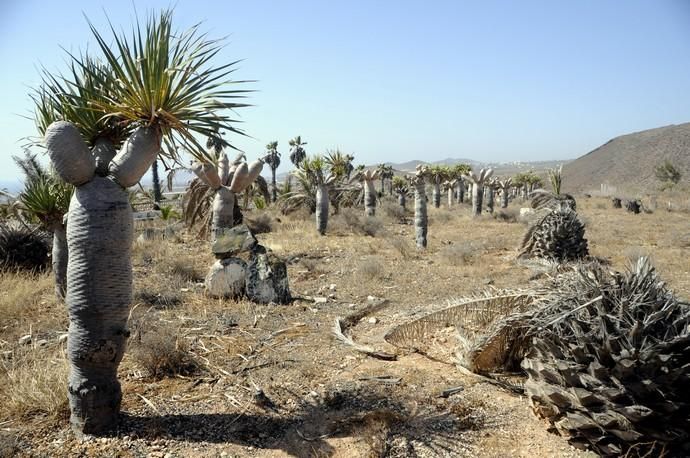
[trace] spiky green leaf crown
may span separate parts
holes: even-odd
[[[243,131],[235,127],[234,110],[249,105],[241,102],[250,90],[232,88],[247,81],[234,81],[230,79],[238,61],[216,66],[210,64],[222,48],[222,40],[210,40],[200,33],[198,24],[183,32],[174,32],[172,26],[172,10],[165,10],[156,15],[150,14],[143,26],[138,19],[130,37],[117,33],[110,23],[113,45],[87,20],[103,56],[100,60],[87,55],[77,56],[70,54],[72,61],[72,73],[69,77],[53,76],[44,71],[44,85],[35,91],[34,100],[36,104],[35,117],[39,131],[47,126],[51,119],[64,119],[76,123],[87,141],[106,135],[124,138],[130,129],[138,125],[151,125],[160,127],[165,147],[160,154],[178,160],[178,150],[186,150],[199,161],[213,162],[215,158],[198,139],[196,135],[208,138],[222,130],[244,135]],[[120,131],[109,132],[114,126]]]

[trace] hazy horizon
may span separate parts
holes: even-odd
[[[307,141],[306,150],[311,154],[337,148],[355,155],[355,163],[405,162],[411,160],[433,161],[451,157],[490,162],[573,160],[619,135],[690,121],[690,65],[686,58],[690,50],[690,3],[679,0],[656,1],[562,2],[537,1],[328,3],[314,2],[271,3],[262,1],[218,4],[212,2],[179,0],[175,5],[175,23],[180,30],[200,21],[211,38],[229,36],[227,45],[217,57],[216,64],[244,58],[233,78],[259,80],[245,87],[256,90],[248,101],[255,106],[237,111],[249,137],[231,137],[230,141],[254,159],[269,141],[278,140],[282,161],[279,173],[290,169],[288,140],[299,134]],[[51,71],[65,71],[67,56],[60,46],[72,52],[96,49],[82,11],[101,31],[106,24],[106,13],[117,30],[130,30],[134,13],[133,5],[115,6],[110,2],[65,1],[58,4],[29,1],[0,3],[0,55],[8,68],[0,74],[0,148],[0,182],[15,181],[18,172],[10,157],[21,153],[22,138],[35,135],[32,122],[19,116],[30,114],[29,88],[38,85],[40,65]],[[145,1],[135,4],[139,14],[169,6],[169,2]]]

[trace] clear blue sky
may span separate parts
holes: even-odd
[[[269,140],[278,140],[285,171],[288,165],[288,140],[299,133],[308,143],[307,152],[314,153],[337,147],[356,155],[355,163],[399,162],[413,159],[430,160],[457,157],[491,161],[536,160],[576,158],[619,134],[690,120],[690,0],[458,1],[232,1],[178,0],[175,7],[178,26],[184,28],[200,20],[212,37],[230,36],[220,60],[245,59],[235,77],[254,80],[253,107],[240,111],[245,129],[253,138],[233,138],[234,143],[255,158]],[[94,46],[82,11],[98,26],[104,26],[106,12],[117,27],[130,28],[134,9],[131,2],[0,0],[0,180],[12,179],[17,173],[9,156],[20,153],[20,138],[34,134],[33,123],[18,116],[32,110],[26,87],[38,83],[38,64],[57,71],[65,68],[65,55],[60,46],[74,51]],[[139,11],[170,6],[169,2],[135,1]]]

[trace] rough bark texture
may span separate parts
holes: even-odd
[[[503,188],[502,190],[501,199],[501,208],[507,208],[508,204],[509,191],[507,188]]]
[[[440,184],[436,181],[435,180],[433,187],[433,195],[432,193],[433,200],[433,204],[435,208],[439,208],[440,206],[441,192],[440,188]]]
[[[364,190],[365,212],[367,216],[375,216],[376,202],[376,193],[373,180],[364,180]]]
[[[155,127],[138,127],[131,135],[123,145],[121,150],[112,160],[109,167],[109,173],[122,187],[127,188],[136,184],[146,172],[156,157],[160,149],[160,143],[161,139],[160,134]]]
[[[493,213],[494,207],[494,190],[491,186],[487,186],[485,189],[487,199],[486,200],[486,207],[488,212]]]
[[[465,183],[461,181],[460,181],[457,186],[458,186],[458,191],[457,189],[458,195],[458,202],[460,203],[464,203],[465,195]]]
[[[235,194],[228,188],[224,186],[216,190],[212,204],[212,225],[211,229],[212,233],[212,239],[215,241],[222,233],[224,229],[233,228],[235,219],[234,215],[235,199],[236,201]]]
[[[406,209],[406,198],[405,194],[401,192],[401,193],[398,194],[398,203],[401,208],[402,206],[402,209]]]
[[[329,204],[328,187],[324,184],[320,184],[317,186],[316,197],[316,225],[318,233],[325,236],[328,220]]]
[[[425,183],[423,182],[415,183],[415,231],[416,247],[422,249],[427,247],[427,232],[428,228],[427,209],[427,202],[425,190]]]
[[[55,281],[55,290],[56,296],[60,301],[64,301],[67,288],[67,277],[68,255],[66,232],[66,228],[64,224],[58,224],[53,229],[52,263],[52,267]]]
[[[482,211],[483,191],[483,184],[479,183],[473,183],[472,188],[472,200],[473,216],[480,216]]]
[[[68,345],[68,356],[70,363],[68,394],[71,411],[71,423],[77,432],[99,433],[116,425],[122,396],[116,371],[123,355],[128,332],[126,326],[129,309],[132,299],[132,274],[130,256],[133,233],[133,222],[131,208],[126,191],[111,179],[103,177],[95,177],[92,181],[77,188],[71,202],[67,227],[67,241],[69,256],[66,299],[70,319]]]
[[[96,164],[91,152],[81,137],[78,130],[73,124],[63,121],[58,121],[51,124],[46,130],[44,140],[52,165],[60,177],[66,182],[78,186],[91,180],[95,172]]]
[[[100,176],[105,176],[108,174],[109,164],[118,152],[111,141],[105,138],[99,138],[95,143],[92,149],[92,153],[95,160],[96,168],[95,173]]]
[[[269,303],[286,304],[291,301],[286,264],[284,260],[280,259],[259,245],[256,250],[252,253],[246,272],[246,293],[249,300],[259,303]]]

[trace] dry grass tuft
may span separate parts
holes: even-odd
[[[385,267],[382,261],[379,257],[369,257],[362,260],[357,266],[357,273],[364,281],[380,280],[385,278],[386,274]]]
[[[332,225],[336,232],[349,232],[356,234],[374,237],[382,231],[384,226],[382,221],[376,217],[369,217],[365,215],[359,210],[351,208],[346,208],[341,210],[340,214],[333,218]],[[344,230],[339,229],[343,226]]]
[[[268,233],[272,232],[273,228],[273,221],[270,215],[266,213],[262,213],[253,218],[245,218],[245,223],[250,230],[254,235],[259,234]]]
[[[481,247],[478,243],[471,241],[463,241],[461,242],[453,242],[449,245],[443,247],[439,252],[440,257],[447,265],[456,266],[465,265],[473,263],[476,257],[480,256]]]
[[[519,211],[515,208],[506,208],[504,209],[499,209],[493,213],[493,218],[498,221],[502,221],[508,223],[517,223],[519,218]]]
[[[137,323],[137,331],[130,343],[130,353],[136,364],[146,371],[151,378],[158,379],[168,376],[187,375],[198,372],[198,366],[189,352],[189,345],[186,339],[180,335],[179,329],[174,329],[165,323],[161,322],[155,324],[142,320]]]
[[[24,353],[14,352],[12,359],[4,360],[0,369],[0,397],[3,401],[0,406],[0,421],[5,421],[30,418],[34,420],[45,421],[65,420],[68,416],[69,410],[65,386],[68,372],[68,364],[64,350],[50,351],[30,348]]]
[[[391,236],[386,239],[396,251],[400,254],[403,259],[411,259],[416,255],[416,250],[412,246],[410,242],[401,237]]]
[[[404,222],[407,216],[406,211],[396,202],[389,200],[385,200],[381,202],[377,211],[382,215],[392,221],[397,223]]]
[[[0,458],[11,458],[17,456],[20,450],[20,447],[18,437],[11,433],[6,431],[0,431]]]

